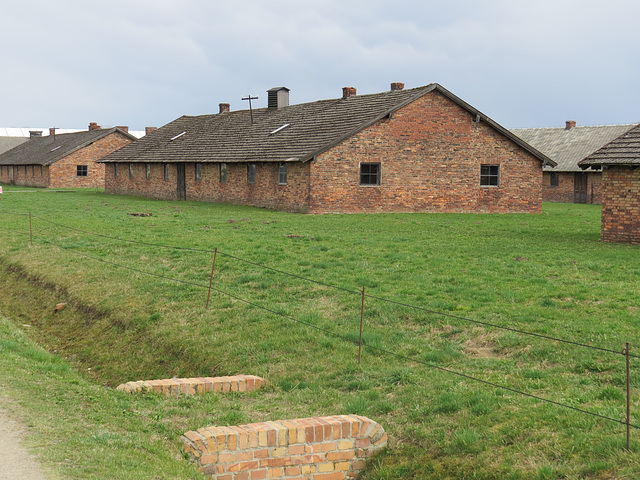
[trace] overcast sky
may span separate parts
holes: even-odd
[[[93,121],[103,126],[128,125],[133,130],[143,130],[145,126],[161,126],[182,115],[217,113],[219,102],[230,103],[232,111],[249,107],[241,98],[249,94],[260,97],[253,106],[266,106],[266,89],[283,85],[291,89],[291,104],[340,97],[344,86],[356,86],[358,94],[387,91],[391,82],[404,82],[406,89],[437,82],[507,128],[564,126],[565,120],[576,120],[579,125],[640,123],[639,73],[640,67],[640,3],[636,0],[254,0],[139,0],[83,1],[0,0],[0,38],[2,46],[0,69],[0,127],[38,127],[85,128]]]

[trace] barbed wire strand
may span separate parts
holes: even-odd
[[[436,315],[498,329],[572,345],[620,355],[626,355],[625,351],[601,347],[564,339],[504,326],[438,311],[365,293],[365,297],[425,312]],[[108,235],[96,233],[57,223],[38,216],[34,217],[54,225],[71,230],[119,241],[148,246],[213,254],[215,250],[173,246],[120,238]],[[361,292],[308,278],[303,276],[284,271],[248,260],[217,250],[217,254],[268,270],[305,281],[353,294],[361,295]],[[640,355],[629,354],[629,358],[636,358],[640,359]]]
[[[107,261],[91,255],[58,245],[56,243],[45,240],[46,242],[65,250],[72,250],[79,255],[96,260],[100,262],[139,273],[201,288],[206,289],[210,288],[219,293],[251,306],[281,317],[285,318],[332,336],[336,337],[353,344],[359,343],[345,336],[317,326],[296,318],[292,316],[280,313],[273,309],[252,302],[230,293],[224,291],[219,288],[178,279],[137,269],[113,262]],[[463,373],[432,364],[381,348],[365,344],[364,347],[408,361],[416,363],[470,380],[515,393],[524,396],[606,420],[625,425],[640,430],[640,426],[592,412],[521,391],[485,380],[480,379]]]

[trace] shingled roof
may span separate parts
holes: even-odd
[[[199,116],[183,116],[102,159],[103,163],[208,162],[306,162],[381,119],[389,116],[402,107],[431,92],[437,91],[468,111],[473,117],[486,123],[519,145],[544,163],[555,164],[552,160],[438,84],[434,83],[423,87],[365,95],[356,95],[287,106],[281,109],[269,108],[253,109],[253,124],[250,111],[246,110]]]
[[[627,124],[623,125],[597,126],[576,126],[572,127],[513,129],[510,131],[558,163],[556,167],[545,167],[544,171],[565,172],[579,172],[583,170],[578,166],[579,162],[603,146],[634,128],[637,124]]]
[[[640,124],[623,135],[604,146],[580,162],[580,168],[586,168],[591,167],[598,168],[604,165],[624,165],[635,166],[640,165]]]
[[[135,141],[136,137],[116,127],[105,129],[98,129],[73,133],[59,134],[32,138],[1,154],[0,155],[0,165],[39,165],[48,166],[78,150],[85,147],[106,136],[117,131]]]

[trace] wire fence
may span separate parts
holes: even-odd
[[[404,361],[414,363],[452,375],[574,411],[626,426],[627,430],[627,449],[630,448],[630,428],[640,429],[640,425],[631,423],[630,406],[630,373],[629,360],[640,358],[640,356],[629,353],[629,343],[621,350],[599,346],[505,326],[439,311],[416,305],[366,293],[364,287],[360,290],[346,288],[268,266],[216,249],[208,249],[185,247],[128,239],[85,230],[55,222],[45,218],[29,214],[0,211],[1,215],[29,217],[29,232],[2,226],[3,230],[29,237],[32,244],[35,238],[39,243],[56,247],[88,259],[116,268],[177,283],[207,290],[210,296],[212,291],[283,319],[294,322],[349,343],[355,344],[359,347]],[[625,421],[536,395],[514,388],[472,376],[461,372],[393,351],[362,342],[362,321],[365,310],[365,299],[375,300],[420,312],[517,334],[570,345],[576,347],[621,356],[626,359],[626,386],[627,400]],[[294,279],[353,295],[362,297],[360,337],[356,342],[352,337],[313,324],[291,315],[284,314],[272,307],[265,306],[236,294],[213,285],[215,260],[218,255],[261,269],[290,277]],[[157,248],[213,254],[213,265],[209,282],[205,284],[156,273],[109,260],[80,250],[73,246],[66,246],[40,235],[34,235],[32,229],[32,218],[46,224],[92,237],[103,238],[119,242]]]

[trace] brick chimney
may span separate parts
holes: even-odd
[[[397,82],[393,82],[390,87],[391,91],[402,90],[404,89],[404,83]]]
[[[127,126],[119,126],[115,127],[125,132],[126,133],[130,132],[129,131],[129,127]]]
[[[43,132],[41,131],[29,131],[30,137],[30,138],[41,137]]]
[[[568,130],[576,126],[576,121],[569,120],[565,122],[567,123],[566,124],[565,129]]]
[[[58,128],[54,127],[51,127],[53,128],[49,128],[49,134],[50,136],[54,136],[55,134],[56,129]]]
[[[145,135],[148,135],[152,133],[157,130],[157,127],[145,127]]]
[[[343,94],[342,98],[345,99],[352,96],[356,96],[356,88],[354,87],[343,87]]]
[[[230,111],[230,104],[228,103],[220,103],[219,106],[219,113],[226,113]]]
[[[91,122],[89,125],[88,129],[89,131],[96,130],[97,130],[101,128],[96,122]]]

